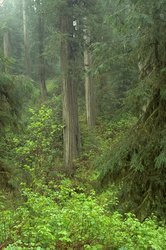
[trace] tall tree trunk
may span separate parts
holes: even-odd
[[[74,31],[73,22],[73,18],[71,13],[63,15],[61,12],[62,15],[60,19],[60,29],[62,37],[61,42],[61,67],[62,73],[63,95],[63,109],[64,131],[64,157],[66,169],[68,174],[71,175],[74,170],[74,161],[77,157],[79,153],[80,138],[79,133],[78,113],[77,98],[77,88],[75,72],[75,55],[73,29]]]
[[[85,43],[84,54],[84,58],[85,76],[85,91],[86,109],[87,123],[89,128],[91,128],[95,126],[95,118],[96,120],[95,113],[95,95],[94,84],[91,71],[92,69],[92,62],[91,53],[89,49],[90,43],[90,33],[88,27],[86,23],[86,18],[85,20],[84,39]]]
[[[4,52],[4,56],[6,57],[10,57],[11,55],[11,46],[10,39],[10,35],[9,31],[5,31],[3,36],[3,40]]]
[[[38,34],[39,42],[38,40],[39,46],[39,72],[40,86],[41,96],[43,100],[45,100],[47,96],[47,92],[45,76],[45,67],[44,50],[44,20],[42,16],[41,9],[41,1],[39,0],[37,1],[38,13]]]
[[[22,0],[22,4],[23,18],[23,29],[24,45],[25,61],[25,66],[26,74],[29,75],[30,75],[31,70],[30,67],[30,63],[29,48],[28,34],[27,27],[27,9],[26,0]]]

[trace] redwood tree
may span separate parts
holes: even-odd
[[[76,58],[77,44],[75,32],[76,32],[75,28],[73,24],[74,20],[73,11],[73,2],[70,0],[66,0],[64,7],[63,6],[61,10],[60,21],[61,43],[61,65],[62,75],[63,97],[63,110],[64,130],[63,134],[64,138],[64,154],[65,166],[68,174],[71,175],[74,169],[74,161],[77,157],[79,153],[80,138],[79,133],[78,113],[77,98],[77,83],[76,79],[77,79],[75,71],[76,63]]]

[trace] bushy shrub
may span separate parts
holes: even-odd
[[[166,232],[164,226],[159,226],[155,218],[146,220],[142,223],[131,214],[124,216],[120,215],[118,212],[110,213],[107,209],[107,204],[99,204],[94,192],[88,195],[76,192],[71,188],[64,184],[63,185],[55,186],[56,191],[43,186],[43,191],[45,188],[45,194],[35,193],[29,189],[25,189],[23,193],[27,201],[14,212],[11,218],[11,211],[6,211],[5,213],[8,214],[6,218],[8,240],[12,243],[6,248],[7,250],[24,249],[58,249],[56,250],[65,249],[122,249],[131,250],[135,249],[140,250],[148,249],[161,250],[166,248]],[[0,226],[2,228],[3,223],[1,219]],[[1,218],[4,216],[4,212],[1,213]],[[0,239],[3,243],[4,238]]]
[[[53,109],[47,105],[42,105],[38,110],[30,109],[30,117],[28,122],[26,131],[24,131],[24,135],[16,136],[13,139],[15,153],[16,159],[16,163],[23,173],[24,181],[26,177],[28,181],[33,180],[31,179],[36,178],[40,172],[40,177],[43,175],[47,176],[48,173],[51,172],[52,168],[55,168],[54,164],[57,159],[62,156],[62,132],[63,128],[62,124],[56,123]]]

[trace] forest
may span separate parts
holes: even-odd
[[[0,249],[13,250],[166,250],[166,0],[154,0],[0,0]]]

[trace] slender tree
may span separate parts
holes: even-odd
[[[42,4],[41,0],[37,0],[36,3],[37,3],[38,19],[38,26],[37,30],[38,34],[38,38],[39,54],[39,74],[40,86],[41,96],[43,100],[45,100],[47,96],[46,80],[45,77],[45,66],[44,49],[44,18],[43,18],[41,10]]]
[[[26,0],[22,0],[22,5],[23,21],[23,29],[24,45],[25,60],[25,64],[26,74],[29,75],[30,75],[30,63],[29,48],[28,34],[27,23],[27,2]]]
[[[6,30],[4,33],[3,38],[4,52],[4,56],[6,57],[10,57],[11,53],[11,47],[10,34],[9,30]]]
[[[86,109],[87,123],[89,128],[90,128],[94,127],[95,123],[95,95],[94,84],[92,76],[92,71],[91,73],[92,67],[92,61],[90,49],[90,31],[88,27],[86,17],[84,20],[85,24],[84,33],[84,40],[85,44],[84,53],[84,58],[85,76],[85,93],[86,105]]]

